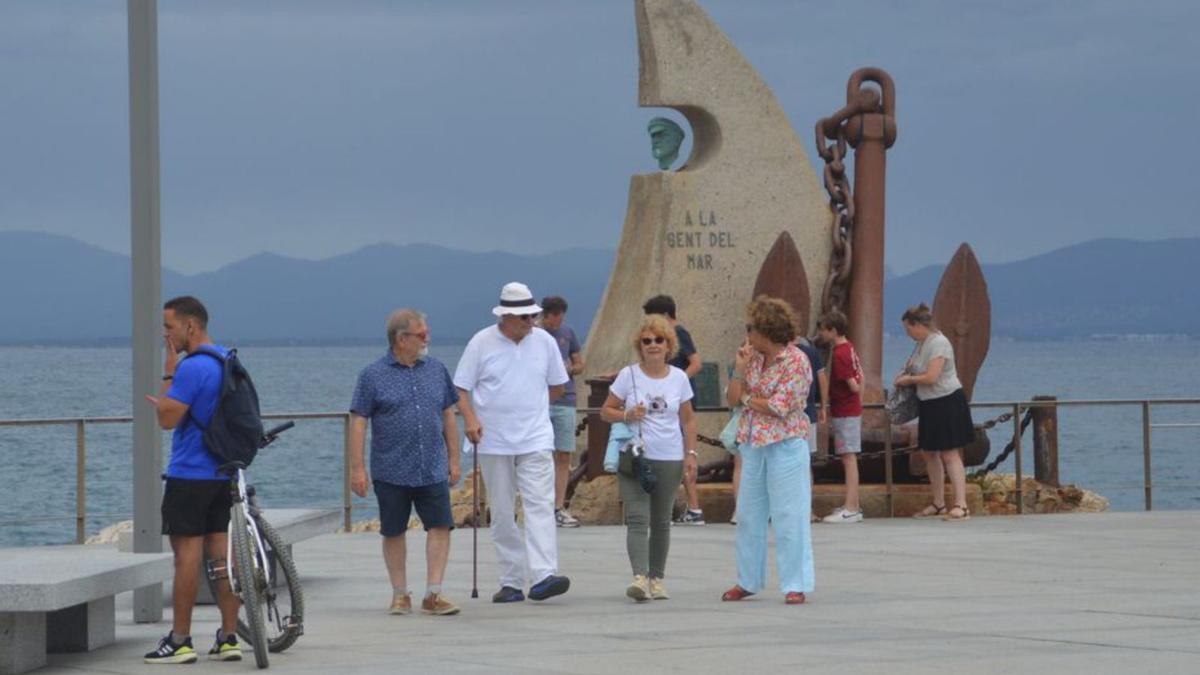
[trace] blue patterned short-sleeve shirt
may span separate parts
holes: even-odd
[[[443,434],[443,412],[458,402],[458,393],[444,364],[431,357],[420,359],[412,367],[402,365],[389,350],[383,357],[364,368],[359,376],[350,411],[371,420],[370,472],[372,479],[407,487],[431,485],[448,480],[449,472],[447,450]]]

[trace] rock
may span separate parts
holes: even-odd
[[[615,525],[623,523],[623,510],[620,502],[616,475],[606,474],[589,481],[583,481],[578,484],[570,503],[570,512],[585,525]]]
[[[133,520],[125,520],[108,526],[102,529],[95,535],[86,539],[84,543],[88,545],[99,544],[111,544],[117,542],[122,532],[132,532],[133,524]]]
[[[1071,485],[1056,487],[1041,484],[1034,479],[1025,477],[1022,481],[1022,500],[1025,513],[1049,513],[1098,512],[1107,510],[1110,501],[1096,493]],[[977,478],[972,478],[968,482],[979,485],[985,496],[984,507],[987,513],[993,515],[1010,515],[1018,513],[1015,476],[1011,474],[990,474]]]

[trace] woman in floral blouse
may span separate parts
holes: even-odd
[[[727,392],[728,404],[744,406],[737,433],[737,450],[741,455],[742,473],[737,499],[736,555],[738,583],[723,594],[722,601],[737,601],[761,591],[766,582],[768,523],[775,529],[777,570],[786,604],[801,604],[814,587],[814,571],[810,524],[811,497],[809,451],[806,443],[809,423],[804,409],[812,378],[811,366],[802,352],[792,342],[796,334],[796,314],[785,301],[761,295],[748,306],[747,339],[736,353],[734,374]]]

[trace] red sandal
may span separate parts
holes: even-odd
[[[804,604],[806,600],[806,595],[802,592],[788,592],[785,597],[785,604],[792,605]]]
[[[734,586],[721,595],[721,601],[740,601],[755,594],[748,591],[737,585]]]

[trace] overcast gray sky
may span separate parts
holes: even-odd
[[[472,250],[551,251],[574,246],[615,247],[624,217],[629,175],[653,170],[644,123],[660,111],[636,107],[637,53],[632,0],[230,1],[159,1],[163,263],[185,272],[207,271],[260,251],[318,259],[378,242],[427,242]],[[798,2],[701,0],[703,6],[773,88],[810,155],[813,123],[842,105],[847,75],[864,64],[885,67],[897,80],[899,140],[888,157],[888,263],[897,273],[948,260],[959,241],[970,241],[985,262],[1013,260],[1100,236],[1152,239],[1199,235],[1200,61],[1193,52],[1200,2],[1002,2]],[[0,229],[61,232],[114,251],[128,252],[127,42],[124,0],[4,0],[0,5]]]

